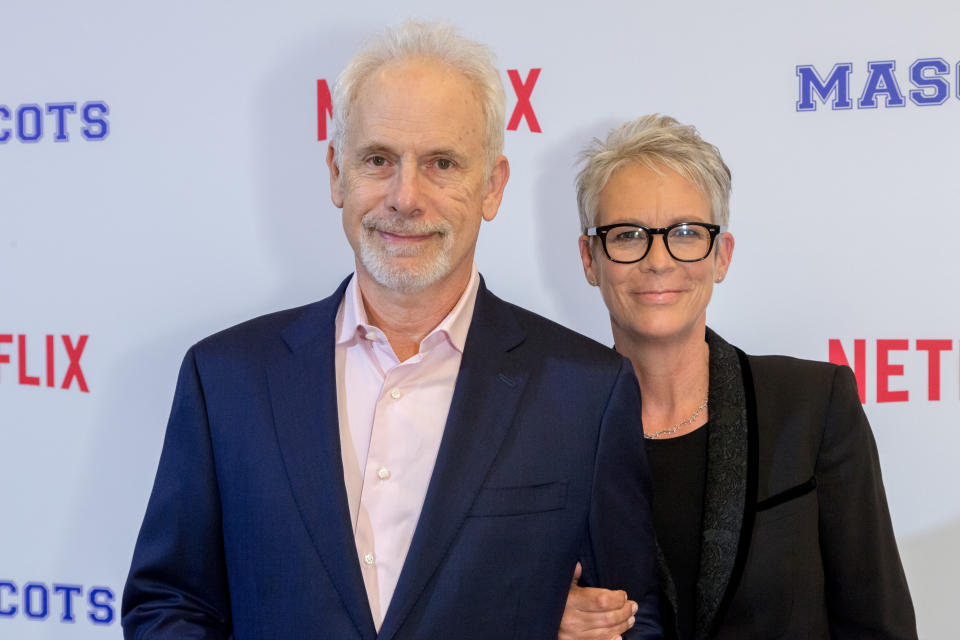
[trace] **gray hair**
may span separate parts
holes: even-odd
[[[495,56],[489,47],[462,37],[453,26],[442,22],[423,22],[408,20],[399,26],[375,35],[350,61],[336,81],[332,97],[333,124],[331,140],[336,160],[340,159],[351,111],[360,88],[365,80],[380,68],[389,63],[418,58],[434,59],[449,66],[463,74],[476,88],[485,122],[484,143],[486,167],[488,172],[503,150],[506,96],[500,74],[495,65]]]
[[[731,173],[716,147],[702,139],[694,126],[681,124],[672,117],[653,114],[623,124],[610,131],[604,142],[596,138],[580,153],[580,161],[585,163],[577,178],[577,193],[581,230],[595,225],[599,195],[613,174],[626,165],[639,164],[658,172],[665,168],[671,169],[692,182],[710,200],[712,220],[725,228],[729,221],[729,199],[731,187]]]

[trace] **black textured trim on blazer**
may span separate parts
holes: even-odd
[[[747,416],[747,440],[748,452],[746,500],[736,559],[730,580],[711,626],[710,636],[715,634],[721,625],[742,577],[745,567],[751,541],[756,513],[758,508],[759,430],[757,412],[756,396],[751,367],[745,353],[737,347],[733,347],[737,353],[743,381],[745,405]]]
[[[742,574],[751,537],[758,479],[757,421],[752,376],[745,374],[736,349],[708,328],[705,337],[709,347],[709,428],[707,452],[707,472],[701,533],[701,550],[695,600],[694,639],[705,640],[717,629],[729,605],[732,582],[737,582]],[[750,383],[750,403],[745,383],[748,379]]]

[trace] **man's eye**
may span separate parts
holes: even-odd
[[[440,158],[435,162],[435,166],[439,169],[444,171],[449,169],[453,167],[453,163],[451,160],[444,158]]]
[[[374,166],[379,167],[384,167],[387,163],[386,159],[382,156],[372,156],[368,161]]]

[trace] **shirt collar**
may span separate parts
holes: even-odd
[[[444,318],[421,342],[421,349],[428,348],[443,339],[447,340],[458,352],[463,353],[473,314],[480,281],[479,275],[475,263],[472,268],[471,276],[464,291],[456,304]],[[337,319],[337,334],[336,345],[342,345],[352,343],[369,336],[376,340],[378,336],[386,340],[381,330],[369,323],[355,273],[346,288]]]

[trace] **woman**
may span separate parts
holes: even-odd
[[[682,638],[916,638],[915,619],[888,512],[874,440],[858,398],[854,376],[848,368],[779,356],[748,356],[706,327],[706,310],[715,284],[724,280],[731,262],[735,239],[727,232],[730,173],[716,148],[701,139],[694,128],[655,114],[624,124],[584,151],[585,166],[577,179],[581,225],[580,252],[587,282],[599,288],[610,315],[616,349],[632,361],[643,395],[642,422],[654,487],[654,521],[660,546],[661,612],[669,636]],[[630,606],[623,594],[572,586],[560,631],[560,639],[613,638],[630,626]]]

